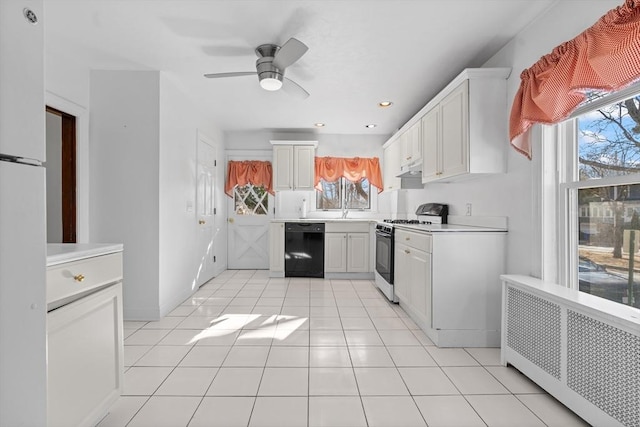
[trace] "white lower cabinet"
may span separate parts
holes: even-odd
[[[394,244],[394,291],[402,307],[436,345],[443,347],[495,347],[500,345],[501,294],[500,275],[504,273],[506,254],[505,250],[506,232],[445,232],[425,233],[396,229]]]
[[[95,426],[122,393],[124,368],[123,353],[122,274],[121,254],[112,254],[75,262],[60,264],[49,269],[47,287],[62,289],[66,284],[73,285],[79,291],[84,288],[80,298],[67,303],[69,296],[65,294],[65,304],[48,312],[47,317],[47,427]],[[115,259],[121,263],[113,269],[106,269]],[[48,302],[57,306],[56,300],[48,294]]]
[[[325,248],[325,273],[371,273],[370,250],[371,242],[370,244],[369,222],[347,222],[343,223],[327,222],[325,225],[325,238],[324,242]]]

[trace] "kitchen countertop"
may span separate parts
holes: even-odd
[[[383,221],[379,219],[365,218],[348,218],[344,219],[338,218],[280,218],[278,219],[272,219],[271,222],[289,222],[312,223],[316,223],[339,222],[378,222]]]
[[[451,224],[394,224],[394,228],[427,233],[438,232],[506,232],[507,228],[463,225]]]
[[[123,244],[86,243],[51,243],[47,245],[47,267],[63,263],[119,252],[123,252]]]

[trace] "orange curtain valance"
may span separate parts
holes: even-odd
[[[330,182],[334,182],[343,177],[353,182],[357,182],[364,178],[368,179],[370,183],[378,189],[378,193],[383,190],[383,183],[378,157],[368,158],[361,158],[357,157],[353,158],[329,157],[315,157],[315,189],[322,191],[320,179]]]
[[[272,164],[268,161],[228,161],[227,176],[225,187],[225,192],[229,197],[233,197],[233,189],[236,185],[243,186],[247,184],[251,184],[255,186],[263,186],[270,194],[275,195],[272,186]]]
[[[531,148],[529,140],[529,130],[534,123],[553,124],[567,118],[585,99],[584,90],[616,91],[632,83],[640,78],[640,0],[626,0],[624,4],[610,11],[598,20],[595,24],[573,39],[557,47],[550,53],[544,56],[535,64],[521,73],[521,84],[513,102],[510,119],[510,144],[521,153],[531,159]]]

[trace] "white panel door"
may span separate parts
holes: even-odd
[[[347,272],[347,266],[346,260],[347,254],[347,233],[335,233],[325,233],[325,238],[324,242],[325,246],[325,251],[324,255],[325,261],[325,272]]]
[[[370,272],[369,261],[369,250],[370,244],[369,237],[369,233],[348,233],[347,252],[347,272]]]
[[[241,188],[236,186],[233,191],[233,198],[229,198],[227,202],[228,210],[228,269],[269,269],[270,262],[269,251],[269,225],[273,215],[274,198],[264,188],[248,185]],[[240,161],[249,160],[272,161],[270,153],[268,155],[236,156],[229,156],[228,160]]]
[[[214,218],[215,200],[215,181],[216,149],[212,142],[205,136],[201,133],[198,133],[197,148],[197,182],[196,205],[196,213],[198,232],[199,264],[198,269],[197,284],[201,285],[212,278],[215,272],[215,254],[214,250],[215,222]]]
[[[468,81],[465,81],[450,94],[440,103],[441,115],[441,136],[442,158],[441,178],[446,177],[459,175],[468,172],[469,168],[468,109]]]

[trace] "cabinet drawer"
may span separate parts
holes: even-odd
[[[47,302],[49,310],[61,305],[68,299],[72,300],[74,296],[84,294],[93,289],[122,280],[123,275],[122,266],[122,253],[114,253],[61,264],[49,267],[47,270]]]
[[[403,244],[407,246],[421,250],[426,252],[431,253],[432,249],[432,239],[431,235],[427,234],[417,233],[396,229],[395,232],[395,241]]]
[[[347,221],[341,222],[333,221],[329,221],[325,223],[325,232],[336,232],[349,233],[362,232],[369,233],[369,222],[355,222]]]

